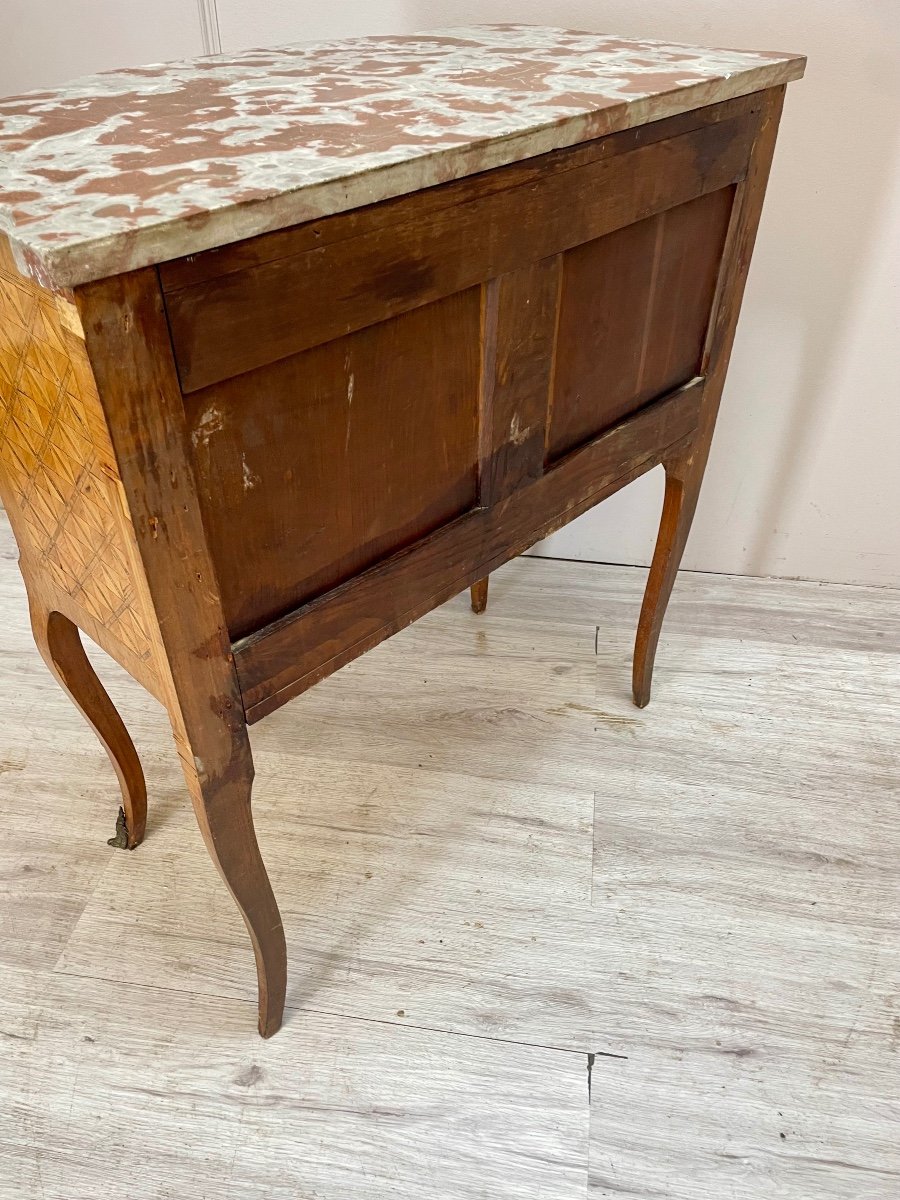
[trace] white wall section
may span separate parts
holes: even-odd
[[[0,19],[0,96],[37,88],[54,86],[93,72],[203,54],[204,50],[196,0],[153,0],[152,5],[131,0],[1,0]]]

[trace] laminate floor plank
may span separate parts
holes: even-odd
[[[748,919],[746,900],[618,886],[607,889],[594,908],[514,910],[474,896],[469,903],[389,890],[386,884],[372,891],[332,892],[320,908],[310,888],[306,905],[282,894],[292,972],[287,999],[295,1021],[306,1008],[574,1050],[625,1053],[635,1040],[664,1048],[711,1044],[724,1037],[739,1047],[750,1037],[765,1039],[780,1053],[800,1053],[806,1037],[841,1040],[854,1025],[881,1035],[887,1050],[893,1024],[888,1000],[897,986],[897,956],[881,913],[874,928],[821,920],[798,904],[765,908]],[[85,913],[58,967],[62,971],[128,981],[157,978],[170,988],[226,994],[249,1001],[248,954],[234,921],[209,923],[216,913],[215,882],[184,884],[184,867],[163,861],[159,892],[150,911],[139,911],[140,881],[101,911],[99,900]],[[107,947],[119,943],[123,953],[110,957]]]
[[[275,1200],[442,1196],[448,1197],[583,1200],[586,1188],[588,1113],[585,1071],[582,1056],[311,1014],[266,1044],[252,1035],[255,1007],[171,993],[157,987],[114,985],[49,973],[10,970],[0,1000],[0,1085],[4,1118],[0,1131],[0,1196],[5,1200],[93,1200],[102,1195],[144,1200],[191,1196],[201,1200]]]
[[[492,654],[489,645],[483,655],[429,658],[427,630],[415,627],[381,646],[253,728],[254,748],[278,747],[279,753],[308,753],[313,746],[317,757],[341,763],[358,760],[414,769],[425,769],[558,787],[562,779],[568,787],[593,789],[601,769],[590,743],[594,691],[593,630],[585,630],[583,655],[580,660],[535,661],[531,656],[537,639],[520,633],[518,652]],[[490,635],[461,619],[459,639],[471,641]],[[362,739],[353,732],[366,730]]]
[[[900,825],[897,821],[900,762],[895,735],[900,676],[900,596],[886,591],[685,576],[677,589],[658,662],[654,700],[635,725],[605,728],[610,771],[596,798],[594,905],[614,904],[650,952],[645,978],[689,979],[690,970],[674,961],[673,944],[692,953],[697,983],[681,997],[698,1022],[706,1012],[710,1037],[656,1045],[637,1034],[619,1059],[597,1058],[593,1068],[590,1197],[644,1196],[683,1200],[782,1198],[786,1200],[892,1200],[899,1194],[900,1053]],[[598,645],[598,697],[614,689],[622,667],[618,652]],[[625,697],[609,704],[613,713],[628,714]]]
[[[896,1069],[862,1047],[837,1061],[826,1056],[822,1063],[687,1049],[668,1053],[639,1049],[626,1060],[596,1058],[592,1071],[591,1159],[588,1194],[591,1200],[624,1197],[665,1197],[669,1200],[770,1200],[895,1200],[900,1191],[896,1132],[900,1115],[889,1072]]]

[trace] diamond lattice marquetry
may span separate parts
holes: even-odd
[[[63,323],[57,298],[20,275],[0,259],[0,468],[6,476],[7,491],[29,533],[29,553],[38,557],[54,583],[141,660],[151,660],[151,642],[137,597],[126,545],[127,533],[115,494],[118,476],[109,438],[83,341]]]

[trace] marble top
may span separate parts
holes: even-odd
[[[803,56],[702,48],[529,26],[500,24],[399,36],[380,36],[252,51],[98,74],[59,88],[0,100],[0,223],[22,268],[49,285],[68,287],[408,192],[795,79],[804,73]]]

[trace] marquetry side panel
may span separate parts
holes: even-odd
[[[40,584],[68,599],[67,615],[87,614],[83,626],[132,672],[152,688],[157,674],[155,624],[144,600],[131,545],[134,537],[102,408],[99,401],[75,306],[66,298],[44,289],[18,272],[5,242],[0,239],[0,473],[3,495],[17,534],[25,572],[40,572]]]

